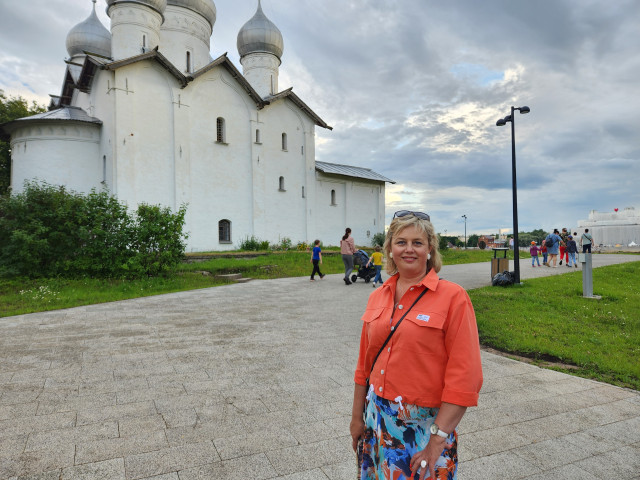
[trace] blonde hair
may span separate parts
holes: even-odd
[[[388,229],[383,249],[386,257],[387,257],[386,272],[390,275],[397,273],[397,267],[392,256],[390,255],[392,243],[395,236],[408,227],[412,226],[426,235],[430,249],[430,258],[427,262],[427,272],[433,269],[436,273],[439,272],[442,266],[442,259],[438,247],[438,237],[431,222],[417,217],[413,215],[406,215],[406,216],[394,218],[391,223]]]

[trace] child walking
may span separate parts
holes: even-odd
[[[540,264],[538,254],[539,253],[539,249],[537,246],[535,241],[531,242],[530,252],[532,260],[532,267],[536,267],[535,263],[536,261],[539,268]]]
[[[373,253],[370,258],[366,266],[368,267],[372,262],[374,266],[375,270],[375,275],[372,287],[376,289],[377,283],[382,284],[383,282],[381,276],[382,265],[383,255],[381,252],[381,246],[376,246]]]
[[[312,252],[311,258],[311,262],[313,265],[313,269],[311,274],[310,281],[315,281],[314,277],[316,273],[320,276],[321,280],[325,275],[321,273],[319,268],[319,264],[322,264],[322,257],[320,245],[320,240],[314,240],[314,246]]]
[[[544,241],[543,241],[541,246],[539,248],[539,252],[542,254],[543,258],[543,265],[547,265],[547,259],[548,255],[547,248]]]
[[[567,263],[567,267],[571,267],[573,265],[577,269],[576,255],[577,251],[577,244],[572,235],[569,235],[568,238],[566,250],[570,259]]]

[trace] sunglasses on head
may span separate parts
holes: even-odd
[[[418,218],[425,220],[430,221],[430,217],[428,214],[421,212],[417,212],[405,210],[395,212],[393,219],[394,218],[400,218],[408,215],[412,215]]]

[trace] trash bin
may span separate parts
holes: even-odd
[[[491,260],[491,280],[497,274],[509,270],[509,261],[507,257],[508,248],[491,248],[494,252],[494,256]],[[503,252],[503,257],[501,258],[498,257],[498,252]]]

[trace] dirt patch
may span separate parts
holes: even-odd
[[[522,362],[547,368],[552,367],[567,370],[579,370],[580,367],[576,365],[564,363],[557,358],[547,354],[537,355],[528,355],[521,353],[506,352],[500,351],[490,347],[485,346],[481,346],[482,350],[490,353],[517,360]]]

